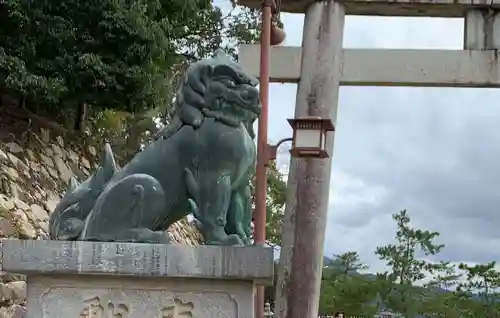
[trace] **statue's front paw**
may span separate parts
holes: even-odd
[[[243,245],[247,246],[248,245],[252,245],[252,242],[249,237],[245,234],[237,231],[235,234],[237,235],[243,244]]]
[[[243,240],[237,235],[236,234],[232,234],[227,236],[226,243],[223,245],[236,246],[243,246],[244,244]]]
[[[246,236],[242,239],[245,246],[251,245],[253,244],[251,240]]]
[[[224,237],[221,237],[215,240],[210,240],[206,241],[206,245],[213,245],[238,246],[243,246],[244,244],[242,240],[238,235],[234,234],[231,234]]]

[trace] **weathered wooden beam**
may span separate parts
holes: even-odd
[[[301,61],[302,52],[301,51],[301,47],[293,47],[278,46],[270,48],[270,78],[271,82],[289,82],[293,83],[298,82],[300,77]],[[258,78],[259,75],[260,63],[260,45],[242,44],[239,47],[238,59],[243,68]]]
[[[321,274],[323,269],[324,239],[327,221],[329,196],[331,184],[331,157],[322,159],[292,158],[290,166],[290,173],[287,185],[287,195],[286,206],[283,218],[283,242],[281,250],[275,301],[275,317],[300,318],[318,317],[318,304],[320,297]],[[295,118],[306,116],[318,116],[336,122],[338,106],[345,14],[344,8],[341,4],[331,1],[317,2],[309,7],[304,20],[303,42],[301,67],[303,75],[298,86],[295,107]],[[334,131],[326,135],[326,149],[328,154],[333,154],[334,142]],[[286,294],[286,301],[283,308],[280,299]],[[290,267],[285,265],[291,260]]]
[[[338,0],[344,4],[347,15],[365,15],[388,16],[416,16],[439,17],[463,17],[468,10],[484,8],[500,9],[500,0]],[[304,13],[308,5],[316,1],[314,0],[282,0],[281,11],[292,13]],[[239,0],[238,4],[252,8],[261,8],[262,0]]]
[[[475,10],[471,10],[466,13],[464,21],[464,49],[481,50],[496,50],[500,48],[500,11]]]
[[[405,49],[343,49],[341,85],[356,86],[405,86],[428,87],[490,87],[500,88],[500,54],[495,50],[427,50]],[[297,83],[300,77],[301,47],[272,47],[271,52],[271,66],[270,73],[272,82]],[[240,62],[245,69],[257,76],[259,72],[259,45],[240,45]]]

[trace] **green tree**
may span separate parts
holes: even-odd
[[[435,265],[435,274],[429,283],[425,285],[428,288],[438,288],[446,291],[450,291],[458,286],[460,279],[462,275],[459,273],[457,273],[457,269],[455,265],[454,265],[449,262],[442,261]]]
[[[63,108],[73,108],[76,104],[80,110],[85,103],[97,107],[120,109],[132,112],[147,109],[165,101],[162,95],[163,78],[166,68],[173,63],[168,60],[174,57],[174,50],[169,44],[168,37],[171,31],[165,18],[157,18],[163,12],[159,1],[112,1],[86,2],[70,0],[33,2],[26,0],[14,0],[7,3],[8,24],[1,33],[2,54],[5,59],[16,59],[20,61],[17,68],[6,67],[5,63],[0,66],[5,75],[2,85],[6,91],[25,100],[25,106],[35,110],[42,106],[56,114],[64,113]],[[190,10],[203,10],[207,6],[199,0]],[[49,84],[55,81],[61,85],[56,92]]]
[[[461,278],[460,273],[457,273],[457,267],[447,262],[442,261],[438,264],[436,264],[436,270],[430,282],[424,285],[426,289],[426,296],[423,300],[420,311],[422,313],[433,313],[442,317],[463,317],[462,309],[461,311],[459,304],[464,302],[453,292],[458,285]]]
[[[458,267],[463,273],[466,279],[466,281],[459,284],[457,291],[458,295],[462,296],[461,298],[467,301],[468,306],[467,310],[469,317],[500,317],[500,296],[499,292],[500,284],[500,274],[495,268],[496,262],[493,261],[486,264],[479,264],[472,266],[462,263]],[[471,299],[476,298],[472,307],[471,305]]]
[[[393,292],[395,285],[395,280],[392,274],[387,272],[382,273],[376,273],[374,283],[374,287],[378,296],[376,305],[378,310],[382,310],[387,308],[386,307],[392,308],[397,306],[394,306],[395,301],[392,297],[394,293]]]
[[[417,257],[417,253],[421,253],[426,256],[436,255],[445,245],[434,243],[434,240],[439,236],[439,232],[434,232],[418,229],[411,228],[411,219],[406,210],[403,210],[392,216],[397,225],[397,230],[395,238],[396,243],[383,246],[377,247],[375,252],[381,260],[384,260],[391,269],[390,274],[393,280],[398,284],[394,291],[395,301],[392,302],[392,309],[402,313],[407,317],[412,317],[420,312],[420,306],[423,301],[423,289],[418,289],[413,287],[415,283],[420,281],[426,277],[426,274],[432,274],[441,268],[441,265],[432,263]]]
[[[367,269],[367,265],[361,262],[357,252],[350,251],[339,255],[335,255],[333,259],[326,263],[323,272],[321,286],[319,313],[325,315],[330,315],[335,312],[339,311],[344,312],[346,316],[371,316],[375,313],[376,306],[372,305],[376,297],[376,291],[373,287],[373,282],[369,281],[362,275],[358,273],[358,270]]]
[[[343,272],[345,277],[349,274],[348,273],[354,272],[358,272],[359,270],[363,270],[368,269],[368,266],[360,261],[360,258],[358,253],[354,251],[350,251],[342,254],[338,254],[334,255],[334,258],[336,258],[338,266],[342,268],[343,268]]]
[[[181,0],[109,0],[84,2],[73,0],[32,2],[28,0],[13,0],[1,4],[3,22],[0,26],[0,90],[22,100],[20,104],[36,114],[45,116],[63,123],[70,117],[71,125],[81,126],[83,115],[99,117],[93,122],[100,122],[102,109],[109,109],[128,112],[133,116],[123,116],[118,112],[117,118],[125,122],[125,130],[138,122],[149,129],[156,129],[150,122],[159,116],[166,119],[175,86],[175,80],[187,64],[211,55],[221,47],[234,57],[236,50],[235,44],[256,41],[260,22],[258,11],[237,7],[226,14],[210,0],[185,1]],[[149,119],[149,125],[144,125],[145,118]],[[110,113],[103,117],[110,118]]]
[[[125,114],[119,111],[108,111],[105,117],[99,109],[92,113],[93,135],[99,140],[117,140],[121,143],[116,146],[124,152],[123,157],[128,159],[163,126],[169,122],[171,111],[171,102],[177,89],[183,78],[183,74],[189,64],[212,55],[216,50],[221,48],[236,60],[236,43],[254,43],[258,38],[258,31],[260,24],[260,16],[258,11],[234,6],[230,11],[224,11],[212,1],[203,1],[199,0],[192,3],[202,2],[207,7],[203,10],[196,9],[191,5],[186,8],[185,1],[170,1],[162,1],[162,12],[160,16],[165,17],[169,24],[169,40],[168,45],[172,49],[174,56],[163,62],[164,76],[163,93],[167,102],[156,105],[145,111]]]
[[[281,237],[282,223],[286,198],[286,188],[287,186],[282,173],[277,169],[276,162],[272,162],[268,167],[267,176],[267,189],[266,226],[266,239],[268,244],[272,246],[281,246]]]

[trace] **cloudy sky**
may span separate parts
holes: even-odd
[[[409,210],[415,226],[441,232],[440,242],[447,244],[440,257],[456,262],[485,262],[499,258],[500,234],[500,131],[500,102],[500,90],[485,89],[402,88],[342,87],[340,96],[331,185],[325,255],[337,254],[350,250],[358,251],[364,261],[377,271],[384,266],[373,253],[376,246],[390,243],[395,229],[390,215],[404,208]],[[463,42],[463,19],[443,19],[360,17],[346,17],[344,48],[421,48],[460,49]],[[289,84],[272,84],[270,96],[270,141],[276,141],[292,134],[285,118],[293,117],[296,86]],[[285,15],[284,22],[288,37],[285,45],[301,45],[303,15]],[[289,156],[281,155],[278,162],[283,170],[287,170]]]

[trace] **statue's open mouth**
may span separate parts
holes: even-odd
[[[254,87],[249,85],[243,84],[241,89],[239,90],[239,94],[237,94],[240,100],[238,101],[244,108],[253,113],[256,115],[260,115],[261,111],[261,107],[259,101],[259,96],[258,92]]]

